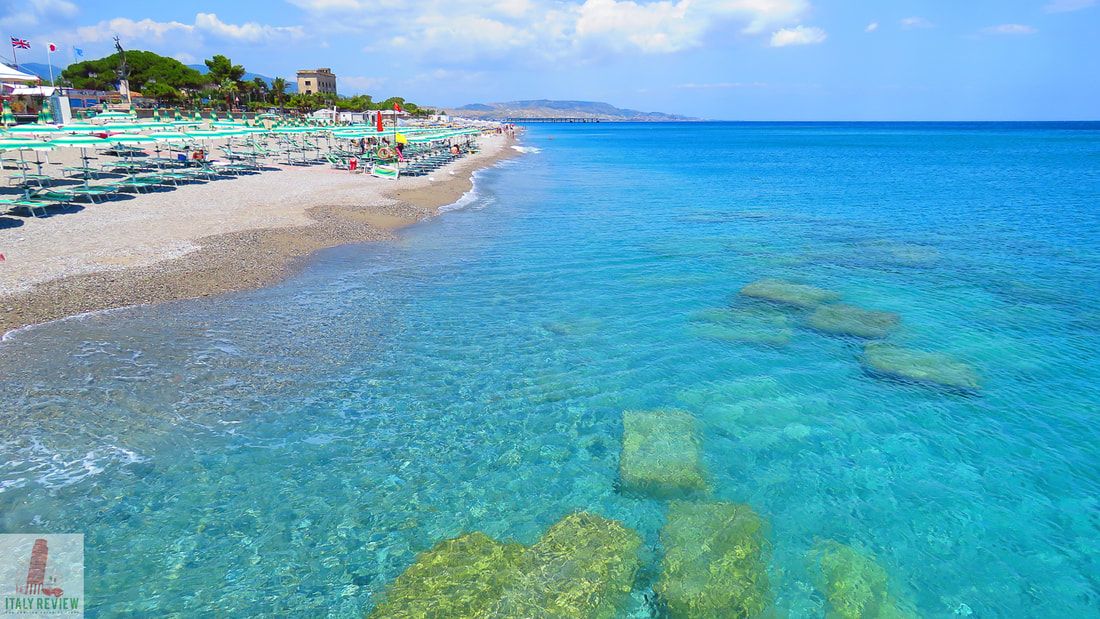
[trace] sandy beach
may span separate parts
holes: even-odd
[[[22,225],[0,229],[0,332],[90,311],[203,296],[263,286],[292,273],[303,257],[319,249],[349,243],[392,238],[393,231],[436,214],[439,207],[452,203],[472,187],[472,173],[517,153],[508,137],[482,136],[480,152],[465,157],[425,177],[407,177],[394,181],[318,166],[302,167],[273,165],[273,170],[237,178],[183,185],[173,190],[136,194],[101,204],[83,204],[82,210],[41,218],[21,218]],[[73,153],[53,153],[49,169],[68,164]]]

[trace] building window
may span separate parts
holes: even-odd
[[[310,86],[311,85],[311,81],[309,80],[305,80],[305,84],[306,86]]]

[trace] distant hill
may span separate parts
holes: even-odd
[[[583,118],[614,121],[654,122],[659,121],[688,121],[696,119],[678,115],[656,112],[644,112],[636,110],[619,108],[604,102],[540,100],[524,100],[485,104],[481,102],[447,110],[450,114],[462,117],[492,119],[517,118]]]
[[[270,88],[273,78],[263,75],[247,72],[242,76],[242,81],[251,81],[258,77],[262,79]],[[297,85],[296,80],[292,77],[286,77],[287,85],[286,94],[293,94],[297,92]],[[205,64],[186,65],[204,75],[209,71]]]
[[[19,64],[19,69],[25,73],[33,74],[39,77],[45,82],[50,81],[50,65],[45,63],[39,63],[30,62]],[[60,78],[63,68],[53,64],[53,74],[55,78]]]

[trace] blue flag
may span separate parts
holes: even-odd
[[[84,53],[83,49],[79,48],[73,47],[74,54],[78,57],[83,57]]]

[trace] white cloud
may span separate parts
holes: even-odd
[[[191,54],[184,52],[180,52],[173,55],[172,58],[184,64],[196,64],[199,60]]]
[[[865,32],[870,33],[877,31],[881,25],[877,22],[870,22],[865,28]]]
[[[1022,24],[1000,24],[982,29],[983,34],[1002,35],[1028,35],[1036,33],[1037,29],[1031,26]]]
[[[22,29],[35,27],[43,21],[54,21],[74,18],[80,11],[76,4],[67,0],[0,0],[0,27],[11,29]]]
[[[195,19],[195,28],[200,31],[205,32],[218,37],[249,42],[255,42],[288,38],[292,39],[302,37],[304,33],[300,26],[291,26],[287,27],[266,25],[253,22],[248,22],[239,25],[222,22],[215,13],[197,13]]]
[[[342,93],[349,94],[358,94],[367,93],[377,89],[383,84],[385,80],[380,78],[361,76],[340,76],[338,79],[338,84]]]
[[[796,45],[809,45],[822,43],[826,40],[827,36],[826,32],[822,29],[817,27],[808,27],[800,25],[793,28],[787,28],[781,29],[773,33],[769,44],[773,47],[782,47]]]
[[[900,21],[902,28],[908,30],[933,28],[935,25],[930,21],[925,18],[917,16],[902,18]]]
[[[1097,5],[1097,0],[1052,0],[1043,7],[1044,11],[1051,13],[1073,12],[1091,7]]]
[[[287,0],[306,11],[318,25],[326,27],[335,22],[340,29],[374,35],[378,34],[378,18],[390,7],[399,7],[402,19],[390,37],[402,43],[406,53],[441,56],[448,62],[524,50],[528,56],[549,59],[570,55],[591,57],[599,48],[616,52],[673,53],[701,45],[708,34],[721,26],[732,25],[747,35],[757,35],[771,28],[795,23],[810,10],[809,0],[488,0],[425,0],[414,3],[402,3],[398,0]],[[366,49],[375,50],[380,43]]]
[[[157,21],[150,19],[135,20],[121,17],[102,21],[94,25],[78,27],[72,32],[55,34],[55,38],[79,42],[90,43],[110,41],[116,34],[128,43],[174,43],[180,46],[200,44],[206,38],[226,39],[241,43],[269,43],[301,38],[305,34],[301,26],[273,26],[252,22],[237,24],[226,23],[212,13],[197,13],[193,24],[176,21]]]

